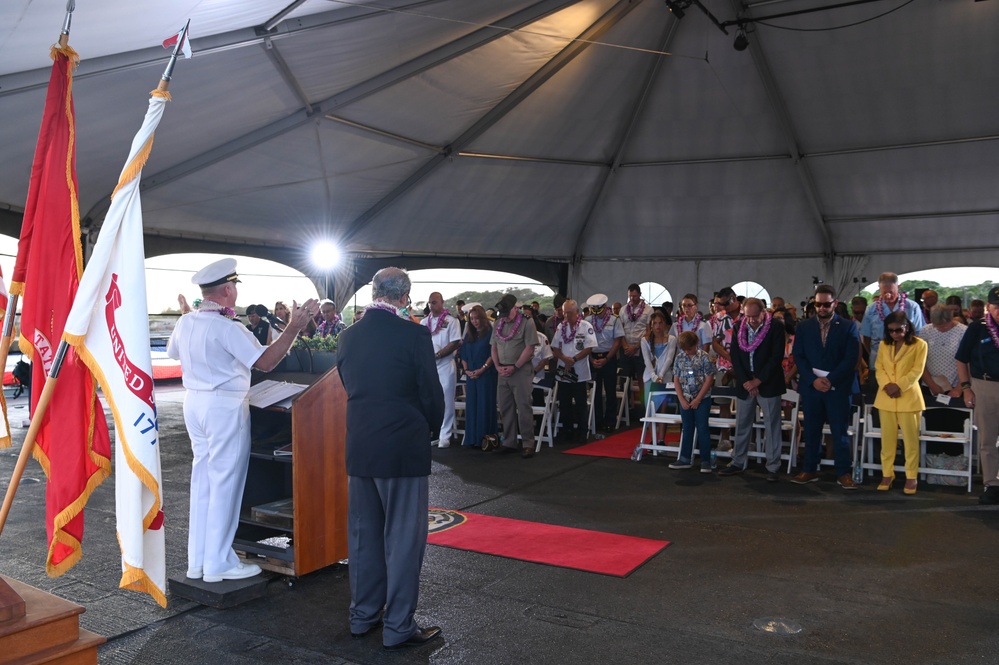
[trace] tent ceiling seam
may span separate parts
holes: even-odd
[[[634,130],[645,106],[665,57],[657,54],[648,66],[643,82],[632,104],[632,108],[628,122],[617,143],[611,167],[603,176],[602,182],[592,198],[577,232],[573,250],[573,263],[578,263],[580,258],[587,231],[598,207],[621,165],[624,153],[628,146]],[[679,20],[673,14],[669,14],[666,26],[662,34],[657,50],[661,52],[667,51],[679,25]]]
[[[536,71],[507,96],[481,117],[473,125],[447,146],[445,154],[434,156],[414,173],[351,223],[348,227],[341,240],[347,244],[379,214],[426,176],[433,172],[454,153],[458,153],[504,117],[537,89],[589,47],[592,43],[640,4],[642,0],[619,0],[615,5]]]

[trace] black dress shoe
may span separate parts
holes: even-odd
[[[995,505],[999,504],[999,487],[993,486],[987,486],[984,493],[979,498],[978,504],[982,505]]]
[[[397,650],[421,646],[442,634],[442,628],[435,626],[424,628],[419,628],[406,640],[400,643],[392,645],[384,645],[385,650]]]
[[[778,472],[768,472],[766,476],[766,481],[772,483],[779,482]]]
[[[352,638],[356,639],[360,639],[366,637],[382,625],[384,623],[380,618],[379,620],[363,631],[358,633],[352,631],[351,634]]]
[[[717,471],[718,476],[729,476],[743,473],[745,471],[744,467],[737,466],[737,465],[730,464]]]
[[[522,458],[527,459],[532,458],[535,454],[534,448],[528,448],[526,447],[522,449],[521,456]]]

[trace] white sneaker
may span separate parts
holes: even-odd
[[[250,578],[259,574],[263,571],[257,564],[248,564],[238,563],[237,565],[222,573],[214,575],[208,574],[204,574],[202,578],[204,582],[217,582],[225,580],[234,580]]]
[[[438,448],[449,448],[451,444],[450,437],[446,438],[441,437],[437,444]]]
[[[200,568],[190,568],[187,570],[186,577],[189,579],[202,579],[203,575],[203,569],[199,567]]]

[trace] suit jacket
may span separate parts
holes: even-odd
[[[879,388],[873,405],[880,410],[899,412],[917,412],[925,410],[925,402],[918,382],[924,371],[928,349],[927,342],[916,336],[913,344],[904,346],[896,356],[894,349],[894,344],[890,341],[882,343],[876,361],[876,377]],[[898,398],[890,398],[882,387],[894,382],[903,392]]]
[[[741,326],[747,324],[745,316],[735,323],[732,332],[732,341],[730,352],[735,378],[736,397],[740,399],[748,399],[749,395],[742,385],[752,379],[759,379],[761,383],[758,389],[761,397],[777,397],[783,395],[786,389],[782,365],[786,341],[784,328],[780,321],[773,319],[766,336],[753,355],[753,370],[750,369],[750,353],[739,346],[738,338]]]
[[[828,372],[827,377],[835,390],[844,395],[851,395],[860,391],[857,375],[857,366],[860,350],[858,326],[852,321],[833,313],[830,324],[826,345],[822,346],[820,322],[816,316],[805,320],[797,324],[793,346],[793,354],[800,378],[799,391],[803,394],[817,392],[812,385],[817,376],[813,370],[818,369]]]
[[[368,311],[362,320],[344,330],[338,338],[337,367],[348,396],[346,419],[346,463],[348,475],[379,478],[428,476],[431,470],[431,440],[441,428],[444,414],[444,396],[438,376],[430,332],[426,328],[382,310],[374,309]]]

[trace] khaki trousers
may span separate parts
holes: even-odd
[[[499,376],[497,386],[497,402],[500,413],[503,430],[503,446],[511,448],[519,448],[517,437],[519,433],[522,438],[522,447],[531,449],[535,447],[533,407],[533,370],[532,363],[526,363],[510,377]]]
[[[975,394],[975,404],[974,413],[975,423],[978,429],[978,451],[984,486],[999,486],[999,449],[997,449],[997,437],[999,437],[999,393],[999,382],[971,378],[972,388]]]

